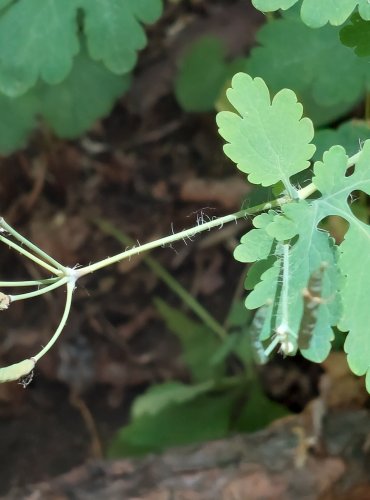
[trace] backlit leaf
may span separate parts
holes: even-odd
[[[261,78],[252,79],[249,75],[240,72],[232,79],[232,87],[228,90],[227,95],[229,100],[239,114],[226,111],[218,113],[217,120],[220,134],[228,143],[224,148],[225,153],[235,162],[240,170],[249,174],[248,178],[250,182],[266,186],[273,185],[281,179],[288,190],[290,186],[289,176],[306,169],[316,148],[310,143],[313,137],[313,126],[310,120],[302,117],[303,110],[292,91],[285,89],[281,91],[271,100],[268,88]]]
[[[315,175],[314,182],[322,194],[322,198],[317,200],[321,218],[329,215],[337,215],[349,221],[349,228],[342,243],[339,248],[340,252],[339,266],[344,278],[341,288],[341,295],[343,303],[343,314],[338,326],[342,331],[348,331],[344,347],[348,355],[348,362],[353,372],[359,376],[370,372],[370,338],[368,327],[370,320],[370,309],[368,305],[368,298],[370,294],[370,275],[368,266],[370,250],[370,227],[355,217],[348,203],[348,197],[353,191],[360,190],[370,195],[370,172],[369,168],[370,156],[370,141],[366,141],[358,161],[352,174],[346,177],[347,163],[347,157],[343,148],[336,146],[324,155],[323,162],[317,162],[314,169]]]
[[[362,18],[366,19],[370,19],[370,9],[369,2],[365,0],[312,0],[252,0],[253,5],[258,9],[265,12],[274,11],[279,9],[286,10],[297,3],[301,4],[301,15],[302,19],[308,26],[315,27],[321,27],[328,23],[335,25],[343,24],[357,7]]]

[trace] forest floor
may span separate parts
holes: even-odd
[[[100,217],[141,243],[196,224],[197,213],[221,216],[238,210],[251,188],[223,154],[215,122],[215,113],[189,114],[180,110],[173,93],[173,81],[179,58],[190,42],[205,34],[214,34],[226,40],[230,56],[246,53],[253,43],[256,30],[264,18],[242,1],[191,0],[167,4],[163,20],[148,30],[149,46],[140,56],[131,91],[118,102],[112,114],[78,141],[60,141],[41,128],[35,132],[27,148],[0,161],[0,208],[4,218],[43,249],[68,266],[93,262],[120,251],[121,245],[95,225],[94,220]],[[77,289],[71,316],[59,343],[38,365],[34,381],[26,390],[15,384],[0,384],[0,494],[5,495],[10,489],[50,479],[100,455],[88,424],[91,415],[98,432],[100,446],[105,449],[117,430],[128,421],[130,405],[134,398],[152,383],[173,379],[186,380],[187,372],[179,357],[180,348],[176,339],[165,327],[153,304],[153,298],[159,296],[179,307],[183,306],[158,278],[145,267],[141,258],[137,257],[85,278]],[[200,237],[186,246],[182,243],[154,252],[153,256],[222,323],[236,289],[240,286],[244,267],[232,260],[232,251],[248,221]],[[0,343],[1,364],[5,365],[27,357],[49,338],[59,319],[63,305],[63,293],[54,293],[34,300],[17,302],[2,316]],[[276,360],[262,377],[269,394],[296,412],[301,411],[318,393],[318,383],[323,369],[298,358],[294,360]],[[1,272],[5,279],[35,279],[40,277],[38,270],[4,247],[1,253]]]

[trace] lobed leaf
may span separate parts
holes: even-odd
[[[246,282],[247,286],[255,286],[244,303],[248,309],[265,308],[258,325],[259,341],[264,341],[277,332],[268,352],[280,343],[285,354],[294,354],[299,345],[302,355],[313,361],[323,361],[329,353],[334,336],[331,326],[337,326],[343,331],[348,331],[344,347],[348,355],[349,366],[356,375],[366,375],[366,387],[370,390],[370,336],[367,328],[370,323],[370,309],[368,305],[370,286],[369,256],[370,252],[370,227],[367,223],[367,217],[360,220],[353,211],[349,203],[352,193],[361,191],[370,196],[370,140],[366,140],[361,150],[352,159],[355,165],[348,175],[349,159],[342,146],[334,146],[323,155],[323,161],[315,162],[313,182],[321,194],[314,199],[307,201],[297,199],[283,205],[280,213],[270,212],[254,219],[255,229],[243,237],[241,243],[235,251],[235,257],[242,262],[254,262]],[[251,157],[260,170],[261,182],[269,175],[266,159],[270,161],[272,176],[276,171],[276,158],[270,153],[277,140],[281,138],[280,132],[274,125],[274,116],[268,123],[265,119],[271,105],[268,92],[260,79],[255,80],[245,75],[237,75],[237,81],[231,93],[231,101],[240,115],[222,114],[219,123],[223,135],[231,144],[225,149],[232,159],[257,176],[249,162]],[[327,232],[321,229],[323,220],[334,215],[348,222],[349,228],[342,243],[337,247]],[[353,134],[359,134],[348,124],[335,133],[344,137],[353,148]],[[285,172],[285,164],[289,165],[289,153],[281,162],[281,172]],[[248,127],[251,117],[256,128],[253,132],[252,121]],[[305,338],[300,340],[300,328]],[[260,143],[254,134],[259,134]],[[295,128],[299,131],[299,120]]]
[[[346,151],[347,155],[351,156],[358,152],[365,140],[370,139],[370,127],[365,121],[357,120],[352,120],[342,124],[336,129],[323,129],[316,131],[314,141],[316,148],[314,159],[317,160],[322,159],[323,154],[333,146],[338,145],[342,146]]]
[[[151,23],[160,17],[162,10],[162,0],[156,0],[104,0],[76,0],[85,11],[84,31],[86,35],[88,51],[92,58],[98,61],[102,61],[113,73],[122,74],[130,72],[136,63],[136,52],[146,46],[146,37],[140,22]]]
[[[284,206],[282,215],[276,216],[274,221],[266,228],[267,232],[279,241],[288,240],[298,235],[298,240],[291,246],[289,259],[288,282],[288,323],[295,336],[294,343],[298,342],[301,321],[304,313],[304,293],[311,277],[324,263],[325,271],[323,276],[322,293],[323,301],[318,310],[316,325],[312,332],[312,338],[308,348],[300,349],[303,356],[312,361],[319,362],[323,361],[329,353],[331,348],[331,341],[335,338],[331,327],[336,325],[339,319],[341,311],[340,299],[337,293],[339,286],[340,277],[337,264],[338,256],[337,249],[328,233],[318,229],[319,218],[317,205],[302,201]],[[283,306],[280,298],[279,304],[276,308],[276,326],[282,323]],[[290,232],[287,231],[290,225]]]
[[[0,150],[3,154],[7,154],[24,145],[28,137],[36,123],[37,117],[43,118],[52,129],[61,137],[72,138],[77,136],[88,129],[94,121],[108,114],[116,99],[126,91],[131,80],[128,75],[121,77],[111,74],[104,66],[91,60],[85,52],[81,52],[77,57],[73,68],[66,80],[58,85],[50,86],[40,82],[32,90],[17,98],[10,98],[0,93],[0,112],[2,119],[0,123]]]
[[[318,30],[313,30],[302,24],[299,18],[294,16],[271,21],[264,25],[256,35],[260,46],[252,50],[248,65],[248,72],[253,76],[261,76],[274,94],[282,88],[290,88],[294,90],[304,105],[305,113],[312,118],[316,125],[323,125],[344,114],[356,104],[364,94],[369,84],[370,68],[365,60],[361,60],[348,48],[338,42],[339,28],[328,26]]]
[[[85,131],[99,118],[106,116],[110,111],[117,98],[125,93],[130,84],[130,75],[119,76],[114,75],[101,64],[91,60],[83,51],[76,57],[74,66],[67,79],[58,85],[50,86],[41,83],[35,90],[39,100],[38,112],[58,135],[63,138],[72,138],[76,137]]]
[[[370,321],[370,309],[368,305],[368,299],[370,292],[370,273],[367,265],[370,248],[370,227],[358,219],[352,212],[347,200],[353,191],[361,190],[370,195],[370,173],[369,169],[370,157],[370,141],[366,141],[358,161],[352,174],[346,177],[347,165],[347,156],[343,148],[336,146],[332,148],[324,155],[323,162],[316,162],[314,171],[315,175],[314,182],[323,196],[315,202],[319,208],[321,218],[331,215],[337,215],[349,221],[349,228],[342,243],[339,248],[340,252],[339,266],[344,279],[340,290],[343,303],[343,314],[338,326],[343,331],[348,331],[344,348],[348,355],[348,363],[353,372],[358,375],[363,375],[367,373],[367,385],[369,380],[370,360],[370,338],[368,330],[368,325]]]
[[[86,36],[88,52],[94,60],[103,62],[108,69],[117,74],[127,74],[133,67],[136,61],[136,53],[146,45],[146,38],[140,22],[153,22],[160,16],[162,8],[162,0],[107,0],[103,2],[99,0],[49,0],[42,2],[38,0],[20,0],[11,4],[0,15],[0,91],[10,97],[20,96],[36,84],[39,78],[46,83],[52,85],[61,83],[71,71],[74,58],[80,50],[78,10],[83,10],[82,30]],[[3,1],[0,8],[8,3]]]
[[[35,85],[39,77],[49,84],[60,83],[68,74],[72,68],[73,58],[79,51],[79,44],[76,19],[76,0],[65,0],[61,2],[57,0],[50,0],[41,3],[37,0],[20,0],[15,3],[0,16],[0,89],[4,94],[12,97],[24,94],[27,90]]]
[[[328,23],[335,25],[339,25],[343,24],[358,6],[360,16],[364,19],[370,19],[370,6],[367,0],[314,0],[288,0],[252,0],[253,5],[258,9],[265,12],[275,11],[279,9],[285,10],[290,8],[298,2],[302,4],[301,9],[301,16],[303,21],[309,26],[314,28],[321,27]]]
[[[309,143],[313,137],[313,129],[312,122],[307,118],[302,118],[303,108],[292,91],[285,89],[281,91],[271,100],[267,86],[261,78],[252,79],[249,75],[240,72],[232,79],[232,87],[228,90],[227,95],[230,102],[239,114],[226,111],[218,113],[217,120],[220,134],[229,144],[224,146],[225,154],[235,162],[240,170],[249,174],[248,178],[250,182],[267,186],[273,185],[281,180],[288,190],[290,187],[290,176],[307,168],[316,147]]]

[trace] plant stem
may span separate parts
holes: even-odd
[[[16,301],[23,300],[35,297],[49,292],[67,283],[71,279],[69,275],[65,277],[61,278],[56,281],[48,286],[43,287],[34,291],[21,294],[13,295],[9,295],[10,302],[12,303]]]
[[[142,252],[150,250],[161,246],[165,246],[182,239],[191,238],[197,234],[216,227],[222,227],[225,223],[234,222],[236,223],[238,219],[243,218],[273,208],[279,207],[291,201],[290,197],[282,197],[268,203],[264,203],[251,208],[239,211],[233,214],[218,218],[191,228],[136,247],[136,246],[116,255],[102,260],[96,263],[75,270],[76,276],[79,278],[87,274],[92,273],[100,269],[111,265],[131,256],[140,254]]]
[[[48,261],[50,265],[51,264],[57,269],[58,269],[64,273],[66,268],[57,261],[26,238],[19,233],[13,228],[2,218],[0,218],[0,227],[10,234],[20,242],[29,248],[33,252],[35,253],[44,260]]]
[[[21,287],[40,286],[47,285],[53,283],[54,283],[60,279],[59,277],[54,277],[56,278],[50,278],[42,280],[24,281],[0,281],[0,287]]]
[[[5,237],[0,235],[0,241],[4,243],[10,247],[14,249],[23,255],[49,271],[56,275],[61,275],[62,271],[53,267],[37,257],[26,250],[17,244]]]
[[[65,325],[71,308],[72,298],[73,293],[75,285],[75,279],[71,277],[68,277],[67,288],[67,293],[65,306],[63,314],[60,322],[54,334],[51,338],[47,344],[37,355],[33,356],[33,360],[37,361],[45,354],[46,354],[56,341],[61,333]]]
[[[275,336],[272,341],[266,349],[265,348],[264,354],[266,357],[267,359],[276,347],[277,347],[281,340],[278,335],[275,335]]]
[[[207,326],[223,340],[227,337],[227,333],[224,327],[170,274],[170,273],[154,259],[148,255],[144,257],[144,261],[154,274],[158,276],[203,322]],[[101,219],[92,221],[98,225],[100,229],[114,237],[123,244],[126,245],[132,244],[132,239],[114,227],[108,222]]]

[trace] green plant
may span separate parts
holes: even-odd
[[[335,129],[314,130],[314,125],[321,126],[341,117],[369,92],[368,61],[358,59],[353,51],[339,43],[339,29],[330,25],[315,31],[301,23],[296,8],[272,20],[259,31],[259,45],[246,60],[225,62],[222,49],[215,41],[203,41],[197,51],[211,50],[215,66],[212,92],[207,93],[208,83],[197,96],[191,80],[195,70],[204,72],[197,53],[184,61],[182,80],[178,82],[177,93],[185,108],[208,110],[216,98],[223,110],[217,118],[220,134],[226,140],[225,152],[252,183],[274,193],[274,199],[220,218],[200,222],[194,227],[143,245],[133,246],[117,255],[78,269],[65,267],[20,235],[4,221],[0,219],[0,241],[32,260],[53,276],[37,281],[0,282],[0,287],[29,287],[31,292],[0,295],[0,309],[6,309],[15,301],[28,299],[66,286],[66,302],[60,323],[45,347],[32,357],[0,370],[0,382],[19,379],[27,386],[37,362],[53,345],[61,333],[69,315],[76,283],[83,276],[145,251],[186,239],[226,223],[253,216],[253,229],[243,236],[233,256],[249,266],[244,288],[249,290],[243,315],[238,303],[224,326],[220,324],[150,258],[147,263],[190,308],[202,322],[195,321],[162,301],[156,300],[158,311],[181,343],[184,362],[189,370],[189,382],[166,382],[152,387],[134,402],[130,424],[119,433],[111,449],[112,454],[138,454],[148,451],[158,451],[167,445],[180,444],[224,436],[231,430],[253,430],[286,410],[268,400],[262,391],[252,359],[264,364],[276,350],[288,357],[299,352],[310,361],[321,362],[329,355],[336,332],[336,344],[341,346],[343,337],[350,368],[357,375],[366,375],[366,388],[370,391],[370,338],[367,332],[370,313],[367,302],[370,284],[370,275],[365,265],[370,248],[370,235],[366,198],[370,191],[370,135],[367,120],[345,122]],[[367,29],[362,20],[369,14],[367,2],[346,1],[336,11],[332,2],[318,5],[314,0],[303,0],[302,19],[309,25],[341,24],[359,4],[359,17],[353,17],[341,32],[342,40],[361,54],[365,52],[351,28]],[[44,100],[61,102],[63,87],[67,101],[71,88],[79,95],[83,75],[102,71],[98,63],[92,60],[88,43],[78,56],[79,64],[61,84],[45,85],[42,92],[22,96],[26,104],[19,107],[19,116],[27,117],[22,126],[27,131],[35,108],[42,109]],[[331,216],[337,216],[348,229],[342,242],[336,243],[328,230]],[[268,10],[291,7],[296,1],[256,1],[255,5]],[[228,103],[222,95],[224,83],[240,64],[250,72],[236,74],[227,93]],[[110,91],[119,95],[123,81],[105,73]],[[63,130],[70,130],[69,117],[58,116],[54,121]],[[73,120],[80,131],[96,112],[95,107],[89,116]],[[228,362],[236,357],[243,367],[235,372],[228,372]],[[90,89],[105,110],[110,102],[100,101],[98,89]],[[128,239],[108,228],[109,232],[126,244]],[[300,99],[304,102],[306,114],[314,117],[313,121],[304,116]],[[361,204],[352,203],[352,196],[360,198]],[[294,91],[283,89],[290,81]],[[250,322],[247,310],[256,312]],[[100,228],[107,230],[107,224],[99,221]],[[366,120],[370,117],[368,97]],[[77,72],[85,63],[87,71]],[[266,421],[260,419],[261,411],[266,415]],[[286,71],[279,71],[282,60]]]
[[[180,105],[187,111],[199,111],[210,110],[215,107],[219,110],[226,109],[229,105],[224,95],[231,75],[239,71],[246,71],[252,76],[261,76],[274,94],[285,87],[294,90],[308,115],[316,127],[322,127],[342,117],[366,95],[370,85],[370,71],[367,59],[359,59],[351,49],[341,43],[340,34],[344,35],[344,30],[352,28],[347,25],[341,33],[340,28],[333,26],[326,26],[320,29],[313,29],[305,25],[297,12],[288,10],[262,26],[256,34],[257,44],[246,57],[226,62],[224,54],[226,50],[221,40],[212,39],[214,50],[210,51],[208,58],[202,57],[202,64],[196,63],[211,42],[208,37],[199,40],[190,47],[180,66],[175,83],[175,92]],[[208,77],[217,74],[217,79]]]
[[[192,320],[185,314],[170,306],[160,299],[155,299],[156,305],[167,326],[178,338],[181,343],[184,363],[188,367],[191,378],[190,383],[166,382],[152,386],[143,394],[136,398],[131,411],[131,422],[117,433],[110,448],[110,455],[119,456],[161,451],[166,447],[225,437],[231,432],[241,431],[248,432],[260,429],[275,419],[289,413],[284,407],[268,399],[259,382],[259,377],[254,365],[253,350],[249,335],[254,326],[254,322],[250,325],[250,318],[242,302],[233,304],[227,319],[227,338],[219,338],[208,326]],[[234,375],[228,374],[227,365],[231,355],[239,360],[240,364]],[[207,409],[212,412],[212,425],[207,419]]]
[[[281,405],[270,400],[265,394],[259,382],[259,374],[255,367],[255,361],[259,362],[260,344],[258,339],[250,340],[258,329],[259,313],[251,322],[251,313],[245,309],[243,302],[238,299],[238,292],[232,303],[224,324],[220,323],[169,273],[152,257],[147,255],[142,258],[144,262],[188,308],[199,319],[195,322],[189,314],[185,314],[158,298],[154,299],[158,312],[165,322],[169,331],[177,337],[181,345],[183,362],[189,371],[190,381],[186,384],[172,381],[153,385],[143,394],[137,397],[131,410],[131,419],[130,424],[122,428],[114,438],[109,451],[112,456],[139,454],[161,450],[165,447],[223,437],[234,431],[252,431],[262,428],[273,420],[287,414],[287,410]],[[133,241],[123,233],[104,220],[96,220],[98,227],[106,233],[111,235],[124,245],[132,245]],[[212,426],[206,425],[206,408],[210,406],[214,409]],[[166,431],[163,436],[163,422],[167,422],[171,432]],[[234,368],[231,373],[227,366],[233,361]]]
[[[126,91],[130,82],[130,74],[136,62],[137,52],[145,46],[146,38],[141,23],[153,23],[162,13],[162,0],[108,0],[103,3],[97,0],[50,0],[41,4],[36,0],[2,0],[0,4],[0,113],[2,117],[0,128],[0,152],[8,153],[22,146],[40,116],[60,137],[73,138],[87,130],[96,119],[105,115],[110,111],[116,99]]]
[[[366,141],[362,149],[350,158],[341,146],[333,146],[314,166],[314,176],[310,185],[300,189],[290,183],[292,175],[307,169],[315,148],[311,143],[314,133],[312,122],[302,116],[303,110],[292,90],[282,90],[271,100],[269,92],[263,80],[240,73],[234,77],[228,97],[236,112],[222,112],[217,116],[220,132],[227,142],[225,152],[248,177],[250,182],[267,186],[282,182],[284,190],[281,196],[270,202],[201,224],[195,227],[127,251],[79,269],[65,268],[24,239],[3,221],[0,226],[36,253],[37,257],[4,236],[0,237],[2,241],[32,259],[55,275],[52,282],[41,282],[42,288],[32,292],[9,297],[9,302],[33,297],[63,285],[67,286],[66,308],[60,325],[48,345],[31,360],[35,362],[47,352],[58,336],[66,320],[70,308],[73,289],[77,280],[83,276],[135,254],[181,239],[192,237],[198,233],[245,216],[265,212],[254,219],[255,229],[245,235],[235,253],[235,257],[242,262],[256,263],[250,268],[248,286],[253,289],[245,301],[248,309],[263,307],[265,312],[260,326],[259,341],[265,342],[272,338],[271,343],[263,349],[267,357],[277,346],[286,355],[293,355],[299,350],[306,358],[316,362],[323,361],[330,351],[333,336],[332,326],[338,326],[341,331],[348,331],[345,346],[350,367],[358,375],[367,374],[366,383],[370,391],[370,361],[367,356],[370,349],[366,326],[370,318],[367,303],[369,280],[362,264],[366,260],[370,238],[369,226],[354,216],[348,201],[353,192],[363,191],[369,195],[370,181],[368,165],[370,161],[370,141]],[[320,228],[321,221],[331,215],[341,216],[350,224],[343,243],[337,246],[328,233]],[[318,272],[320,276],[319,293],[313,293],[310,284]],[[2,380],[14,378],[14,369],[3,368],[0,373]],[[308,309],[314,305],[313,313],[307,326]],[[347,176],[347,169],[352,166],[355,170]],[[357,284],[361,276],[361,289]]]

